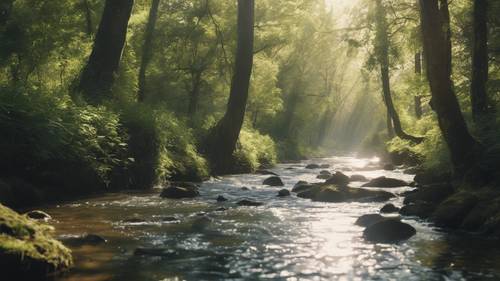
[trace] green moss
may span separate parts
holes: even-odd
[[[35,276],[44,273],[52,273],[68,269],[73,263],[70,250],[52,237],[53,229],[51,226],[39,223],[24,216],[20,215],[8,208],[0,204],[0,262],[7,271],[18,274]]]
[[[260,134],[258,131],[244,128],[240,133],[240,135],[234,156],[236,160],[237,172],[250,172],[254,171],[260,167],[266,167],[273,166],[277,160],[277,155],[275,143],[269,136]]]

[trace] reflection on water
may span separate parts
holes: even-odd
[[[51,207],[46,210],[56,219],[54,223],[61,238],[88,233],[101,235],[109,241],[105,245],[73,247],[77,267],[59,280],[138,280],[218,280],[222,279],[318,280],[500,280],[500,246],[496,241],[468,235],[447,235],[421,221],[405,220],[417,229],[418,234],[408,241],[397,245],[376,245],[365,242],[361,236],[363,229],[353,224],[360,215],[378,211],[384,203],[320,203],[294,197],[284,198],[275,197],[279,188],[261,186],[261,182],[267,176],[255,175],[237,175],[204,183],[201,189],[202,196],[194,200],[178,201],[159,198],[158,191],[144,193],[114,194],[64,205]],[[347,175],[362,174],[370,178],[384,175],[410,181],[412,177],[397,171],[383,171],[375,167],[379,159],[359,159],[347,157],[336,157],[314,161],[333,165],[329,170],[344,171]],[[303,169],[306,163],[280,165],[272,171],[279,173],[289,190],[299,179],[314,182],[319,171]],[[238,207],[233,203],[243,198],[265,202],[263,207]],[[138,248],[156,252],[159,256],[135,256],[134,251]],[[230,201],[216,204],[215,199],[221,193]],[[393,204],[402,205],[401,197],[392,199]],[[397,188],[393,192],[403,192],[410,188]],[[352,183],[355,188],[362,183]],[[249,191],[241,190],[244,185]]]

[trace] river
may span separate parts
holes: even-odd
[[[377,213],[385,203],[321,203],[295,197],[280,198],[276,196],[280,188],[261,185],[266,175],[243,174],[214,179],[202,184],[200,198],[188,200],[161,199],[158,190],[143,192],[121,192],[44,208],[53,217],[52,224],[56,227],[58,238],[65,239],[85,233],[98,234],[106,239],[107,243],[99,245],[72,246],[76,267],[58,281],[78,281],[125,280],[129,281],[168,280],[500,280],[500,244],[497,240],[464,233],[447,233],[422,220],[407,218],[402,219],[417,229],[417,234],[409,240],[395,245],[366,243],[362,237],[363,228],[355,225],[355,219],[364,214]],[[403,174],[401,170],[387,171],[374,167],[376,159],[359,159],[352,157],[332,157],[291,164],[281,164],[271,170],[280,175],[289,190],[300,180],[315,182],[320,170],[304,169],[307,163],[331,164],[330,171],[343,171],[346,175],[361,174],[371,179],[382,175],[411,181],[414,176]],[[237,207],[235,202],[244,198],[266,203],[260,207]],[[162,250],[161,256],[133,255],[136,248]],[[223,194],[229,201],[217,204],[215,197]],[[411,187],[390,189],[397,194],[411,189]],[[390,200],[397,206],[401,206],[403,198],[399,197]],[[363,183],[355,182],[350,185],[355,188]]]

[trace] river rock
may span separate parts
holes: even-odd
[[[499,198],[494,200],[482,201],[477,203],[475,207],[471,210],[462,223],[462,228],[469,231],[485,231],[484,226],[492,222],[491,218],[495,219],[500,210],[500,202]]]
[[[309,164],[304,168],[309,169],[317,169],[321,168],[321,166],[317,164]]]
[[[382,220],[369,226],[364,230],[363,235],[366,240],[371,242],[380,243],[396,243],[410,238],[416,234],[416,229],[410,225],[402,222],[398,220],[390,219]]]
[[[305,182],[299,182],[292,188],[292,192],[297,193],[299,193],[307,190],[313,187],[315,185]]]
[[[263,185],[274,186],[284,186],[284,184],[281,179],[282,178],[275,176],[273,176],[268,178],[263,181]]]
[[[286,197],[291,195],[290,191],[286,189],[283,189],[278,192],[278,197]]]
[[[254,173],[262,175],[268,175],[279,176],[279,175],[271,171],[267,170],[258,170]]]
[[[248,206],[255,207],[264,205],[263,203],[249,200],[245,199],[238,201],[236,204],[240,206]]]
[[[388,188],[403,187],[408,185],[408,183],[402,180],[393,178],[388,178],[384,176],[373,179],[361,187],[373,187]]]
[[[27,212],[25,215],[30,218],[36,220],[47,221],[52,219],[52,217],[48,214],[45,212],[38,210],[32,210],[34,211]]]
[[[332,176],[330,175],[325,174],[321,174],[319,175],[315,178],[320,179],[321,179],[325,180],[330,178]]]
[[[212,219],[206,216],[207,215],[204,215],[200,216],[193,221],[191,226],[193,230],[198,231],[202,231],[206,229],[212,222]]]
[[[349,178],[350,181],[353,182],[367,182],[368,180],[365,176],[361,175],[357,175],[357,174],[355,175],[351,175]]]
[[[320,175],[331,175],[331,172],[327,170],[322,170],[321,172],[320,170]]]
[[[391,193],[383,191],[376,191],[358,188],[352,188],[332,185],[322,184],[318,184],[311,187],[311,188],[297,194],[298,197],[303,198],[312,199],[313,201],[324,202],[336,203],[341,202],[381,202],[386,201],[395,196]]]
[[[367,227],[373,224],[381,221],[387,219],[379,214],[365,214],[367,215],[363,215],[356,220],[355,224],[359,226],[366,227]]]
[[[341,186],[346,186],[348,185],[350,181],[349,177],[344,174],[341,172],[337,172],[325,181],[326,184],[333,184]]]
[[[245,187],[241,187],[241,190],[244,191],[249,191],[250,189],[249,188],[244,186]]]
[[[422,219],[426,219],[430,217],[436,208],[436,205],[430,203],[421,202],[417,203],[414,203],[403,206],[400,210],[399,213],[404,216],[412,216],[417,217]]]
[[[228,201],[228,199],[221,195],[219,195],[216,200],[218,202],[224,202]]]
[[[200,194],[197,187],[195,186],[188,187],[188,186],[183,187],[177,186],[170,186],[163,189],[160,195],[163,198],[176,199],[191,198],[198,197]]]
[[[323,169],[327,169],[331,167],[331,165],[327,164],[321,164],[319,167]]]
[[[380,211],[382,213],[395,213],[399,212],[400,208],[396,207],[394,204],[390,203],[383,206]]]
[[[442,227],[456,228],[460,226],[464,220],[471,210],[475,207],[478,202],[478,198],[474,195],[464,192],[458,193],[450,197],[441,203],[434,212],[431,217],[435,224]]]
[[[450,184],[445,184],[436,184],[424,186],[418,189],[413,192],[406,194],[405,197],[404,204],[408,204],[412,203],[423,202],[437,204],[444,200],[454,192],[454,187]]]

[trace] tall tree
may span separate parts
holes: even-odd
[[[488,6],[488,0],[473,0],[473,38],[472,61],[471,94],[470,92],[472,107],[472,113],[474,121],[478,122],[485,114],[488,110],[488,102],[486,86],[488,78],[488,48],[487,44],[488,38],[487,22]]]
[[[212,168],[215,173],[221,174],[230,172],[233,161],[233,155],[244,119],[251,75],[253,63],[254,23],[254,0],[238,0],[237,38],[237,46],[234,73],[232,79],[229,99],[226,112],[223,117],[213,129],[212,134],[209,138],[208,143],[208,155],[213,164]]]
[[[106,0],[104,10],[94,42],[93,49],[88,61],[81,74],[80,80],[76,90],[82,94],[84,99],[91,104],[98,104],[104,99],[110,96],[112,88],[121,58],[126,38],[128,23],[131,13],[134,1],[132,0]]]
[[[147,68],[152,56],[152,44],[154,32],[156,24],[160,0],[153,0],[151,6],[147,23],[144,37],[144,41],[142,49],[142,56],[139,70],[138,83],[138,99],[141,103],[145,100],[146,96],[146,72]]]
[[[424,52],[427,69],[427,74],[432,94],[431,105],[432,109],[436,112],[440,129],[449,149],[452,162],[457,175],[461,175],[476,164],[476,153],[479,145],[469,132],[464,119],[462,115],[458,101],[453,89],[454,87],[451,78],[451,37],[449,13],[447,0],[420,0],[421,16],[421,23],[423,38]]]
[[[388,25],[386,17],[386,10],[381,0],[376,0],[375,14],[376,20],[375,19],[376,27],[375,50],[378,63],[379,63],[381,76],[382,86],[384,102],[387,108],[388,115],[392,121],[394,132],[399,138],[418,143],[422,141],[423,138],[410,135],[405,132],[402,127],[398,112],[397,112],[392,99],[390,82],[389,67],[389,44]],[[389,120],[388,122],[387,121],[389,127]]]
[[[418,120],[419,119],[421,118],[423,113],[422,110],[422,96],[418,92],[414,97],[414,106],[415,116]],[[418,50],[415,54],[415,73],[419,79],[422,75],[422,53]]]

